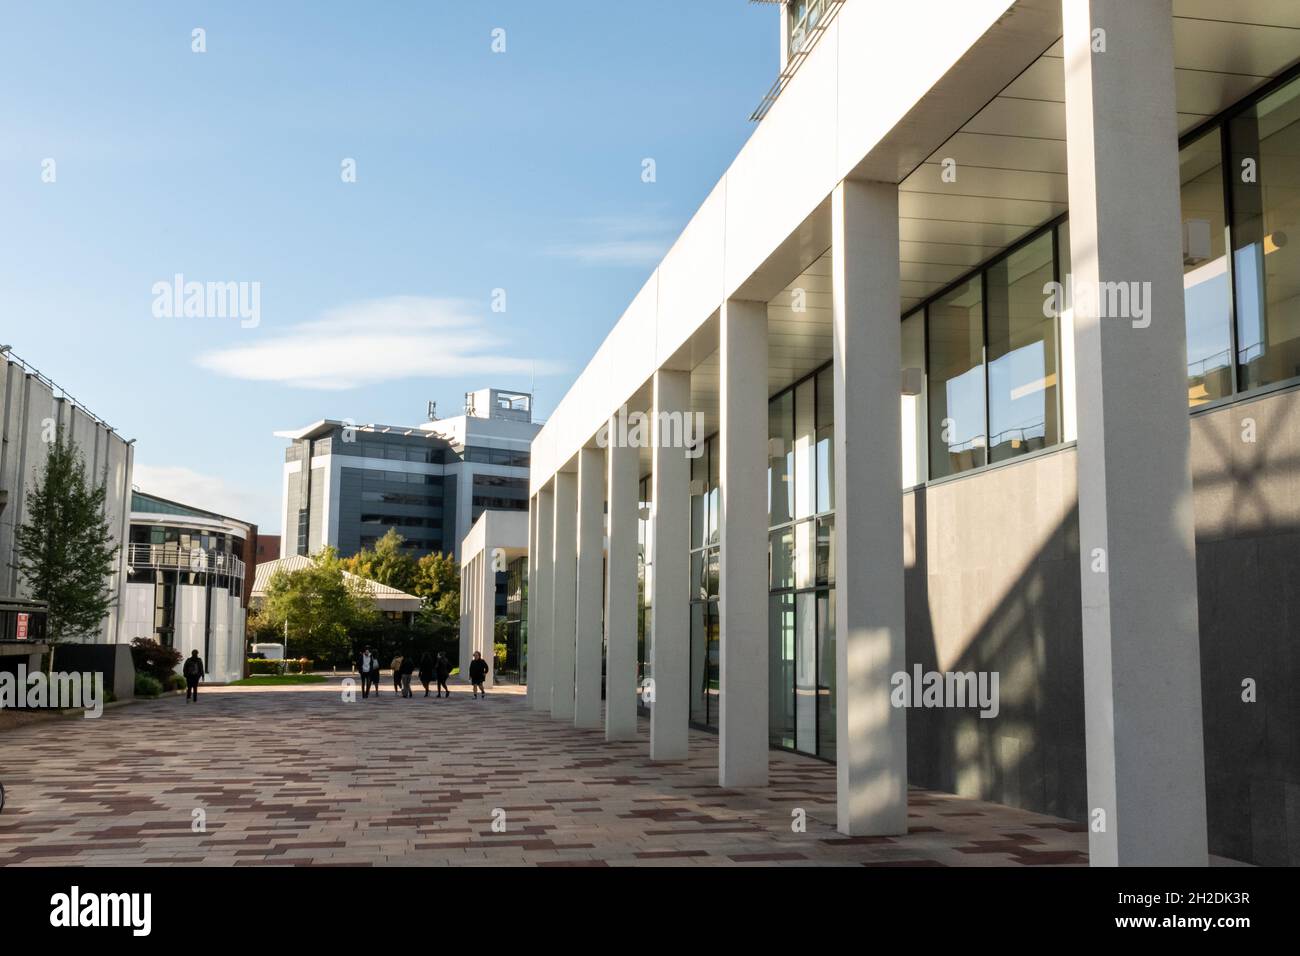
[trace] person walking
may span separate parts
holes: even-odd
[[[367,645],[356,659],[356,668],[362,679],[362,693],[363,699],[369,696],[372,687],[377,699],[379,695],[378,681],[379,677],[379,663],[378,659]]]
[[[431,652],[425,651],[421,658],[419,668],[419,678],[424,688],[424,696],[428,698],[430,683],[434,681],[435,668],[434,659]]]
[[[470,665],[470,677],[474,698],[486,696],[484,685],[489,668],[486,660],[482,658],[481,652],[474,651],[472,661]]]
[[[198,650],[194,649],[190,657],[185,661],[182,671],[187,687],[187,702],[197,702],[198,685],[205,675],[204,664]]]
[[[446,682],[452,670],[450,663],[445,653],[439,650],[435,664],[435,671],[437,682],[437,697],[444,697],[444,691],[446,697],[450,699],[450,692]]]
[[[413,693],[411,688],[412,678],[416,666],[414,656],[408,652],[403,658],[400,673],[401,677],[402,697],[407,698],[413,697]]]
[[[400,654],[392,659],[391,666],[392,674],[395,692],[400,693],[402,688],[401,681],[401,669],[403,662],[403,656]]]

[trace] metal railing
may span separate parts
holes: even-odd
[[[791,25],[786,65],[750,117],[751,121],[757,122],[762,120],[806,59],[839,11],[844,0],[811,0],[799,21]],[[753,0],[753,2],[770,2],[770,0]]]
[[[132,543],[127,546],[127,565],[132,570],[145,568],[178,570],[221,574],[241,579],[245,576],[246,565],[242,560],[228,553],[192,547],[182,547],[176,544],[150,544]]]

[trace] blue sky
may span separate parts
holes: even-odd
[[[327,417],[410,425],[421,421],[428,399],[451,415],[467,390],[487,385],[528,389],[535,370],[539,415],[547,415],[753,130],[747,119],[779,68],[776,11],[739,0],[423,2],[123,2],[8,4],[0,15],[0,338],[136,443],[136,485],[279,529],[283,441],[271,433]],[[223,316],[156,317],[154,285],[180,273],[187,281],[260,284],[258,324]],[[206,53],[192,52],[194,28],[205,30]],[[494,289],[505,289],[505,313],[491,311]],[[644,158],[655,160],[656,182],[642,182]],[[505,30],[505,53],[491,50],[497,28]],[[356,182],[341,177],[345,159],[355,160]]]

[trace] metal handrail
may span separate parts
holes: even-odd
[[[247,566],[242,560],[228,553],[191,547],[182,547],[176,544],[152,544],[132,543],[127,546],[127,564],[131,569],[141,568],[170,569],[223,574],[236,578],[244,578]]]
[[[790,46],[786,65],[750,117],[751,121],[758,122],[764,118],[818,42],[838,13],[845,0],[813,0],[802,20],[802,38],[797,47]]]

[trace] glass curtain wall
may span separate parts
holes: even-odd
[[[1300,76],[1236,108],[1228,117],[1184,144],[1180,154],[1183,255],[1188,355],[1188,402],[1192,408],[1263,387],[1294,384],[1300,379],[1300,250],[1291,242],[1300,213]]]
[[[691,585],[690,682],[690,719],[693,724],[716,729],[718,725],[720,682],[719,675],[720,655],[718,601],[719,585],[719,475],[718,443],[715,436],[704,443],[703,454],[691,461],[691,532],[690,579]]]
[[[1296,79],[1265,97],[1230,120],[1227,126],[1231,154],[1232,186],[1230,196],[1239,386],[1244,391],[1300,377],[1300,248],[1290,241],[1300,215],[1300,79]]]
[[[505,666],[497,669],[500,674],[514,673],[523,681],[526,649],[527,619],[526,615],[527,585],[527,558],[519,558],[508,563],[506,575],[506,657]]]
[[[648,562],[652,529],[650,520],[651,488],[651,477],[646,477],[639,481],[638,510],[638,551],[637,564],[638,574],[637,657],[637,682],[639,687],[651,676],[650,659],[650,584],[652,569]],[[642,696],[638,695],[638,709],[648,713],[648,709]]]
[[[769,733],[772,746],[833,758],[835,735],[834,687],[833,552],[834,530],[833,409],[831,368],[825,367],[774,397],[769,404]]]

